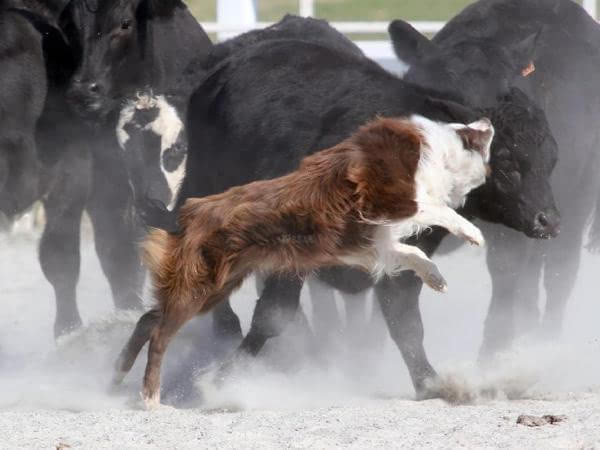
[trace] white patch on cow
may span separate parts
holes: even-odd
[[[183,124],[175,108],[167,102],[163,96],[156,96],[154,107],[159,108],[159,114],[155,121],[147,125],[145,129],[150,129],[162,137],[161,148],[161,153],[172,147],[176,143],[179,136],[183,130]]]
[[[116,132],[118,143],[122,150],[126,150],[125,146],[129,140],[130,136],[124,129],[127,124],[130,123],[133,118],[135,110],[135,102],[131,101],[122,109],[120,115],[118,123],[116,128]]]
[[[152,109],[155,108],[159,111],[157,118],[142,129],[144,131],[153,133],[161,138],[160,157],[160,168],[167,182],[171,195],[171,200],[168,207],[171,211],[175,204],[177,192],[185,174],[185,167],[186,155],[175,169],[169,171],[164,167],[163,160],[166,151],[176,144],[181,134],[184,130],[184,126],[175,108],[166,100],[164,96],[155,96],[147,94],[137,94],[136,99],[129,101],[121,111],[116,131],[118,141],[121,148],[126,151],[126,145],[130,138],[129,134],[125,131],[125,127],[134,120],[136,110]]]
[[[121,110],[116,130],[117,137],[120,147],[124,150],[126,150],[125,146],[130,138],[129,134],[125,130],[126,125],[132,122],[136,110],[149,109],[156,106],[157,101],[153,96],[148,94],[138,93],[135,99],[128,101],[126,105]]]
[[[167,207],[171,211],[175,204],[177,192],[185,174],[185,166],[186,156],[175,170],[169,171],[164,167],[163,160],[164,153],[170,148],[175,145],[182,132],[184,131],[184,126],[175,108],[167,102],[163,96],[156,96],[154,107],[159,108],[159,114],[156,120],[146,126],[146,129],[150,129],[156,134],[161,136],[161,151],[160,155],[161,161],[161,169],[167,181],[171,194],[171,201]]]
[[[171,192],[171,200],[167,206],[167,208],[170,212],[174,207],[177,199],[177,193],[185,175],[185,169],[187,156],[186,154],[175,171],[169,172],[163,171],[167,180],[167,182]]]

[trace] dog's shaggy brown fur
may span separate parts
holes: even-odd
[[[305,158],[297,171],[286,176],[233,188],[219,195],[187,200],[179,215],[180,232],[173,235],[161,230],[153,231],[145,244],[145,260],[153,277],[158,308],[141,319],[119,362],[119,381],[130,368],[149,334],[150,338],[149,358],[145,376],[143,397],[149,407],[159,404],[159,385],[161,360],[169,340],[183,324],[197,314],[208,311],[233,291],[253,271],[306,273],[326,265],[337,265],[355,261],[374,271],[378,256],[374,245],[376,229],[383,223],[397,222],[416,214],[418,210],[415,177],[424,141],[421,129],[408,119],[379,118],[361,128],[352,136],[338,145]]]

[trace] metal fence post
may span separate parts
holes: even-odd
[[[597,0],[584,0],[583,2],[583,6],[592,17],[592,18],[597,19]]]
[[[314,0],[299,0],[299,15],[305,17],[314,17],[315,13]]]
[[[225,29],[230,28],[244,30],[248,30],[256,28],[257,19],[256,8],[256,0],[217,0],[217,22],[220,28]],[[219,31],[216,38],[221,41],[234,36],[240,32],[229,32]]]

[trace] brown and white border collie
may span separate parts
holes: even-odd
[[[495,131],[488,119],[482,119],[469,125],[437,123],[415,115],[407,118],[378,118],[359,128],[354,135],[335,146],[306,157],[296,171],[280,178],[250,183],[210,197],[188,199],[179,213],[180,232],[173,235],[161,230],[153,231],[145,243],[145,259],[153,278],[158,307],[142,317],[118,362],[115,384],[123,379],[145,342],[150,339],[148,359],[144,380],[143,398],[148,408],[158,407],[160,400],[160,370],[162,358],[169,341],[181,326],[197,314],[206,312],[231,293],[252,272],[295,272],[304,274],[323,266],[347,264],[360,266],[378,276],[411,269],[435,290],[446,291],[446,283],[434,263],[417,247],[405,244],[403,240],[430,226],[440,226],[478,246],[484,243],[480,230],[453,210],[464,203],[467,193],[485,182],[490,145]]]

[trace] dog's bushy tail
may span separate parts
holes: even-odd
[[[166,248],[168,240],[168,232],[161,229],[152,229],[149,233],[144,242],[142,247],[143,261],[152,274],[156,277],[160,277],[164,266],[163,261],[166,254]]]

